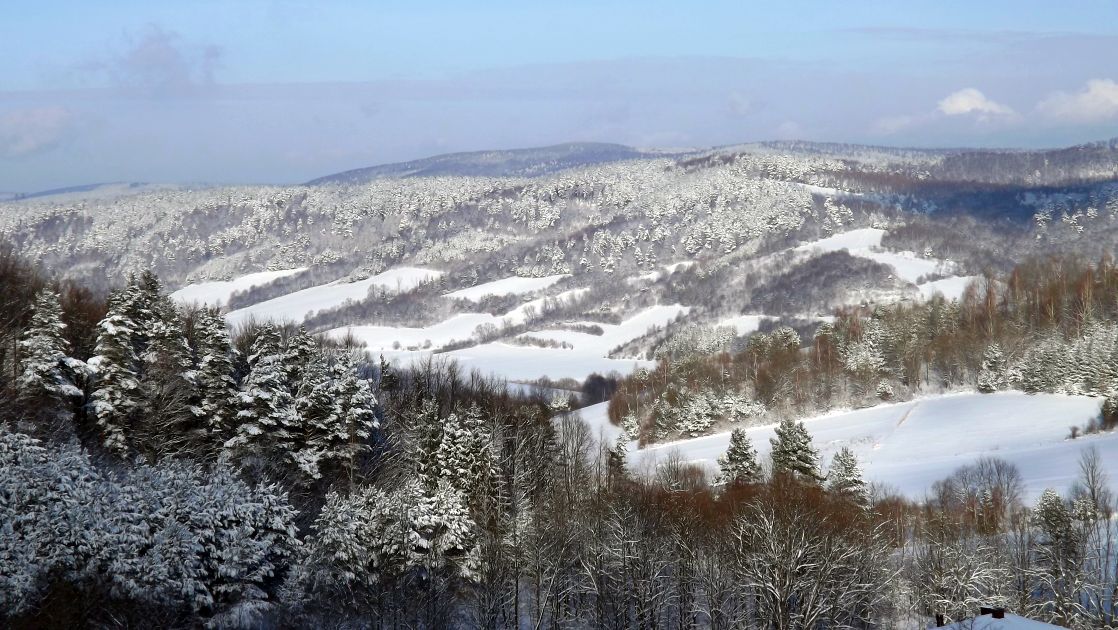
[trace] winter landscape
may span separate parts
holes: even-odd
[[[924,629],[1111,628],[1118,626],[1118,264],[1118,9],[1100,1],[1069,14],[1042,3],[895,7],[654,3],[386,6],[254,0],[242,3],[47,3],[15,19],[21,31],[0,45],[0,183],[0,257],[0,628]],[[577,34],[578,50],[534,31]]]

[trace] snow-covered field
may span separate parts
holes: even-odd
[[[690,308],[679,305],[658,305],[645,310],[617,325],[582,322],[599,326],[604,330],[602,335],[563,330],[532,331],[523,334],[574,346],[563,348],[546,348],[492,342],[445,353],[438,356],[457,361],[463,368],[516,381],[526,381],[545,376],[553,379],[570,378],[581,380],[595,372],[604,374],[614,370],[626,374],[641,366],[652,366],[651,360],[613,359],[606,357],[611,350],[648,332],[652,327],[663,326],[681,314],[686,314]],[[452,341],[469,340],[477,326],[484,324],[502,325],[524,323],[529,308],[540,308],[547,297],[525,303],[502,316],[474,313],[460,314],[433,326],[422,328],[379,326],[351,326],[332,330],[327,333],[340,338],[350,333],[365,343],[370,352],[404,363],[425,357]],[[585,289],[574,289],[559,294],[550,299],[568,299],[581,294]]]
[[[414,288],[423,282],[439,277],[443,273],[437,270],[409,267],[401,267],[388,270],[360,281],[349,283],[336,281],[295,292],[230,312],[226,316],[227,321],[232,327],[250,320],[285,322],[300,322],[313,313],[338,307],[350,301],[363,300],[373,286],[389,291],[406,291]]]
[[[1078,462],[1083,449],[1096,446],[1113,485],[1118,489],[1118,432],[1067,439],[1071,425],[1082,427],[1100,414],[1102,400],[1098,398],[1012,392],[992,394],[958,394],[933,397],[807,419],[805,424],[825,464],[841,446],[848,446],[857,454],[868,480],[889,484],[910,498],[921,499],[933,483],[983,455],[997,456],[1018,466],[1024,478],[1027,502],[1033,500],[1048,486],[1064,491],[1078,476]],[[672,451],[678,451],[683,459],[717,471],[716,459],[727,449],[729,432],[632,451],[631,463],[638,468],[650,468]],[[619,430],[608,422],[605,402],[580,411],[595,433],[613,441]],[[746,429],[760,456],[767,460],[774,425]]]
[[[569,273],[542,277],[522,277],[514,276],[447,293],[445,297],[476,301],[486,296],[500,296],[530,293],[546,289],[563,279],[569,277]]]
[[[266,285],[276,280],[305,271],[306,266],[292,269],[258,272],[245,275],[229,281],[213,281],[190,284],[174,292],[170,296],[173,300],[186,304],[196,303],[216,306],[226,304],[233,293],[246,291],[254,287]]]
[[[950,261],[920,257],[911,251],[898,252],[881,250],[881,240],[887,231],[876,228],[863,228],[837,234],[798,246],[795,251],[803,253],[824,253],[846,250],[850,255],[870,259],[893,268],[900,279],[916,284],[922,277],[936,273],[949,273],[957,266]],[[957,299],[961,297],[968,283],[976,277],[972,276],[952,276],[939,280],[917,284],[921,295],[926,300],[936,293],[942,293],[946,299]]]

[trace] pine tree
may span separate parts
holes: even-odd
[[[66,355],[69,345],[62,335],[65,325],[62,321],[59,295],[53,289],[44,289],[36,296],[31,321],[20,342],[20,349],[22,353],[22,369],[16,381],[19,403],[26,413],[35,415],[34,420],[40,420],[48,426],[38,428],[53,432],[61,420],[69,416],[72,402],[83,394],[71,380],[72,365],[78,363]]]
[[[772,446],[771,454],[774,474],[780,473],[793,475],[805,481],[814,482],[822,481],[823,477],[819,470],[819,453],[812,445],[810,436],[802,422],[786,418],[776,428],[775,437],[770,439]]]
[[[327,448],[330,457],[339,462],[352,481],[357,456],[368,449],[367,443],[373,431],[380,426],[376,416],[377,400],[369,380],[360,377],[350,355],[344,355],[333,364],[332,397],[335,402],[333,416],[336,419],[329,434],[331,439]]]
[[[140,356],[139,412],[130,440],[132,444],[149,455],[196,449],[205,443],[205,430],[193,410],[195,375],[189,349],[177,313],[172,309],[153,310],[154,321],[150,322],[147,332],[148,342]]]
[[[727,451],[717,459],[720,469],[719,483],[730,485],[735,484],[759,483],[762,479],[762,470],[757,458],[757,453],[747,433],[741,429],[733,429]]]
[[[832,460],[827,479],[827,490],[844,497],[859,505],[865,505],[868,500],[868,490],[864,480],[861,468],[853,451],[844,446],[837,452]]]
[[[978,377],[977,390],[983,393],[991,393],[1004,388],[1005,374],[1005,357],[998,343],[992,343],[984,352],[981,370]]]
[[[95,350],[96,354],[89,362],[96,374],[96,387],[93,392],[91,406],[106,447],[119,453],[125,452],[128,446],[127,435],[131,428],[132,421],[141,406],[139,373],[140,363],[135,346],[141,334],[137,329],[137,324],[130,314],[139,310],[133,306],[141,297],[135,285],[131,284],[111,297],[106,317],[99,323],[99,332]]]
[[[233,371],[232,349],[227,328],[224,321],[215,310],[203,309],[197,313],[196,320],[196,398],[197,404],[193,411],[206,428],[211,440],[221,443],[232,436],[233,424],[236,413],[237,398],[236,385],[232,375]]]
[[[618,434],[615,444],[607,449],[607,471],[610,485],[615,486],[628,477],[627,450],[629,441],[625,433],[622,432]]]
[[[242,384],[239,400],[240,406],[235,434],[225,445],[226,450],[234,452],[243,460],[252,459],[258,461],[273,454],[279,457],[291,457],[290,443],[292,439],[292,429],[298,425],[293,395],[288,388],[279,335],[273,325],[269,324],[260,329],[251,347],[251,353],[248,360],[250,369]]]

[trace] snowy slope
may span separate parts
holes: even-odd
[[[918,286],[924,299],[930,299],[934,294],[939,293],[949,300],[954,300],[961,299],[967,286],[973,281],[980,279],[980,276],[953,276],[943,279],[920,284]]]
[[[232,327],[250,320],[282,322],[286,321],[299,322],[315,312],[335,308],[351,301],[358,301],[366,298],[371,287],[376,287],[391,291],[407,291],[426,281],[441,276],[442,272],[437,270],[409,267],[402,267],[389,270],[360,281],[349,283],[337,281],[295,292],[228,313],[225,318]]]
[[[846,250],[850,255],[870,259],[893,268],[898,277],[908,282],[915,283],[922,277],[935,273],[949,273],[957,266],[950,261],[924,258],[908,251],[898,252],[881,250],[881,241],[886,232],[877,228],[862,228],[834,235],[798,246],[793,250],[802,253],[825,253]],[[926,299],[937,292],[943,293],[946,298],[953,299],[960,297],[971,277],[950,276],[944,279],[919,285],[921,295]]]
[[[640,366],[649,367],[653,365],[652,361],[633,359],[612,359],[607,356],[616,347],[642,336],[654,327],[663,326],[680,315],[689,312],[690,308],[676,304],[653,306],[616,325],[599,324],[604,334],[598,335],[566,330],[544,330],[525,333],[532,337],[568,343],[572,348],[545,348],[498,343],[489,343],[448,353],[447,357],[455,359],[466,368],[473,368],[512,380],[533,380],[545,375],[553,379],[568,378],[582,380],[594,372],[605,374],[615,370],[625,375]]]
[[[1118,434],[1112,433],[1067,440],[1070,425],[1083,426],[1099,415],[1102,399],[1095,398],[1009,392],[988,395],[976,394],[947,395],[804,420],[825,463],[841,446],[849,446],[857,455],[869,480],[891,484],[911,498],[921,498],[933,482],[983,455],[997,456],[1018,465],[1025,480],[1027,498],[1036,498],[1046,487],[1065,488],[1076,477],[1081,450],[1094,444],[1100,451],[1113,483],[1118,484]],[[728,443],[729,432],[656,446],[635,452],[634,460],[652,462],[677,449],[684,459],[713,469]],[[746,429],[762,457],[768,455],[774,425]]]
[[[522,277],[514,276],[447,293],[445,297],[475,301],[489,295],[498,296],[531,293],[545,289],[565,278],[569,277],[569,273],[542,277]]]
[[[236,292],[246,291],[254,287],[266,285],[278,279],[290,276],[305,271],[306,266],[293,269],[260,272],[245,275],[230,281],[214,281],[191,284],[171,293],[170,297],[179,302],[188,304],[195,303],[213,305],[221,305],[227,303],[231,295]]]

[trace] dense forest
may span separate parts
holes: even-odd
[[[776,421],[783,417],[805,417],[838,407],[862,407],[881,401],[906,400],[916,395],[962,389],[989,392],[1008,389],[1105,397],[1103,421],[1082,431],[1111,430],[1118,414],[1118,270],[1108,258],[1094,263],[1063,257],[1026,262],[1004,277],[988,276],[973,283],[959,301],[946,301],[941,295],[925,301],[840,309],[834,319],[818,325],[805,344],[798,332],[785,326],[740,340],[729,329],[706,326],[685,326],[657,348],[658,367],[639,372],[621,381],[610,402],[611,420],[645,443],[703,434],[713,428]]]
[[[1026,507],[1019,472],[1001,460],[987,457],[940,480],[919,506],[866,483],[848,450],[824,468],[795,412],[951,384],[1110,393],[1118,273],[1107,264],[1039,263],[971,291],[961,303],[934,302],[843,313],[806,347],[788,329],[755,336],[742,352],[679,356],[692,343],[677,343],[657,370],[622,383],[612,402],[622,418],[670,391],[714,383],[724,371],[740,398],[733,403],[743,417],[767,413],[787,400],[770,458],[760,461],[744,432],[735,434],[716,479],[675,458],[640,476],[627,465],[626,449],[598,443],[585,423],[542,395],[513,395],[507,386],[435,361],[400,370],[343,343],[314,337],[297,328],[251,325],[229,332],[219,312],[175,305],[152,273],[137,275],[107,297],[53,278],[7,249],[0,249],[0,613],[6,627],[207,627],[552,628],[886,628],[922,626],[936,614],[959,620],[990,604],[1075,628],[1111,628],[1118,577],[1114,563],[1116,502],[1094,451],[1084,452],[1080,483],[1063,496],[1051,490]],[[600,377],[586,388],[601,397],[609,384]],[[661,424],[645,419],[643,431],[659,432]]]

